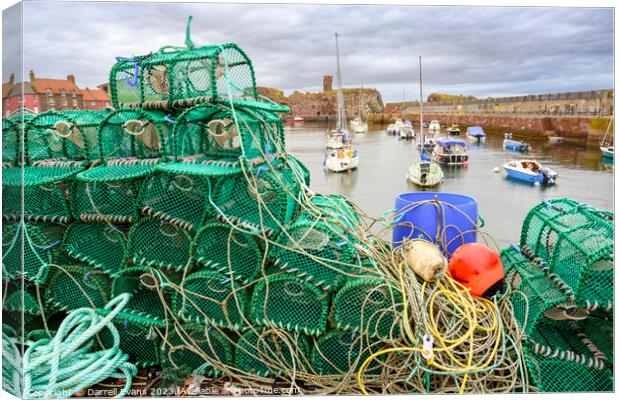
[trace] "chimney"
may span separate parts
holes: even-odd
[[[323,91],[325,92],[330,91],[332,90],[333,76],[329,75],[325,75],[323,78]]]
[[[36,81],[36,78],[33,70],[30,70],[29,72],[30,82],[32,83]]]
[[[76,84],[75,82],[75,78],[73,74],[69,74],[68,76],[67,74],[67,80],[69,81],[75,85]]]

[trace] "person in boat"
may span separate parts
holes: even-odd
[[[538,173],[538,169],[537,167],[534,163],[530,162],[527,164],[527,168],[531,170],[531,171],[536,173],[537,171]]]

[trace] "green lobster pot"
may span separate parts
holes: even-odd
[[[543,202],[531,210],[524,220],[521,237],[521,246],[546,261],[550,271],[558,275],[573,291],[577,303],[606,308],[613,303],[613,237],[614,233],[613,218],[610,214],[567,199],[557,199]]]
[[[152,318],[146,315],[142,315],[132,312],[127,312],[121,311],[112,321],[118,330],[120,338],[120,349],[129,356],[129,362],[130,362],[141,368],[153,366],[162,365],[161,350],[164,336],[166,329],[166,322],[156,318]],[[99,335],[105,347],[110,349],[112,342],[112,336],[106,331]],[[108,314],[110,310],[100,308],[96,310],[100,315],[104,316]]]
[[[235,330],[239,330],[245,325],[244,321],[249,298],[246,288],[240,285],[236,285],[230,278],[210,270],[203,269],[187,276],[183,283],[181,293],[175,293],[174,308],[184,321],[214,325]]]
[[[132,264],[147,266],[147,267],[154,266],[160,269],[175,271],[182,271],[192,269],[193,264],[190,256],[193,237],[190,233],[181,228],[166,221],[152,217],[143,217],[133,225],[129,232],[128,241],[128,259]]]
[[[2,230],[3,244],[3,280],[15,279],[21,276],[25,279],[34,283],[43,283],[47,278],[49,270],[48,264],[65,261],[59,248],[66,228],[62,225],[47,223],[5,223]]]
[[[141,265],[132,266],[126,267],[114,276],[112,286],[112,294],[114,298],[122,293],[129,293],[132,295],[125,308],[125,312],[134,314],[161,321],[165,321],[167,313],[166,305],[172,304],[172,298],[174,291],[170,284],[176,285],[181,279],[180,274],[174,272],[161,270],[154,267],[149,267]]]
[[[511,297],[514,309],[514,315],[520,326],[526,328],[525,334],[530,335],[540,323],[546,320],[548,315],[553,315],[560,306],[568,304],[570,299],[568,295],[560,290],[557,284],[550,280],[537,264],[525,257],[520,251],[513,247],[509,247],[501,250],[501,257],[506,273],[506,281],[513,289],[523,292],[527,300],[521,296],[517,295]]]
[[[235,349],[235,367],[251,375],[267,377],[275,377],[293,369],[298,371],[307,369],[309,363],[308,356],[310,348],[308,337],[302,334],[293,334],[277,330],[259,330],[249,329],[238,340]]]
[[[357,372],[364,361],[372,354],[382,349],[382,345],[379,341],[371,345],[366,342],[363,337],[357,334],[343,331],[334,330],[327,332],[315,340],[312,350],[311,359],[313,369],[320,375],[338,375],[353,374]],[[375,360],[368,365],[365,371],[366,376],[379,373],[380,368],[379,361]],[[379,357],[378,360],[384,359],[386,357]]]
[[[181,327],[177,326],[171,331],[168,342],[164,345],[161,357],[163,366],[162,371],[164,379],[180,382],[184,382],[191,373],[213,378],[224,375],[221,368],[231,366],[234,360],[234,343],[228,336],[234,336],[198,325],[194,326],[187,324]]]
[[[107,115],[100,125],[98,135],[101,165],[92,168],[77,175],[71,198],[73,215],[84,221],[134,222],[138,214],[138,197],[140,188],[145,177],[149,175],[163,159],[165,152],[165,147],[172,125],[166,121],[164,113],[137,109],[119,109]]]
[[[218,102],[246,97],[257,99],[254,74],[251,61],[236,44],[228,44],[197,47],[192,46],[181,50],[172,50],[163,48],[157,52],[143,56],[137,56],[130,59],[121,59],[112,67],[109,78],[112,101],[116,108],[125,106],[163,109],[180,108],[203,102]]]
[[[301,215],[287,229],[278,236],[276,245],[273,246],[269,256],[281,270],[300,277],[325,291],[333,291],[341,287],[348,276],[352,276],[361,264],[357,251],[353,246],[354,242],[344,229],[327,221],[313,221]]]
[[[225,276],[232,276],[234,280],[238,281],[244,284],[250,283],[257,275],[261,268],[263,257],[263,252],[260,247],[255,236],[239,231],[228,225],[216,222],[205,225],[198,233],[194,241],[192,251],[197,265],[214,270]]]
[[[36,116],[29,114],[19,114],[11,117],[2,119],[2,163],[3,169],[6,168],[19,165],[23,155],[22,146],[22,141],[25,124]]]
[[[100,271],[92,270],[88,265],[64,265],[64,266],[51,268],[50,275],[46,284],[45,299],[51,304],[63,311],[71,311],[80,308],[97,308],[104,307],[110,299],[110,286],[111,282],[108,275]]]
[[[78,221],[71,224],[67,229],[63,242],[63,247],[70,256],[82,262],[88,263],[92,267],[108,274],[112,275],[118,272],[122,269],[125,258],[126,248],[127,227],[120,225],[116,226],[105,222],[98,222],[86,223]]]
[[[331,318],[338,329],[359,332],[364,336],[377,337],[390,339],[401,337],[400,317],[402,313],[403,304],[402,295],[399,290],[384,281],[373,279],[359,278],[350,281],[337,292],[333,301]]]
[[[278,274],[269,276],[259,281],[256,285],[253,292],[250,315],[254,322],[267,326],[297,332],[302,332],[308,335],[316,336],[325,331],[328,316],[329,296],[318,288],[304,280],[288,274]]]

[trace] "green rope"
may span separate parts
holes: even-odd
[[[194,44],[190,37],[190,30],[191,22],[193,17],[191,15],[188,17],[188,21],[186,27],[186,36],[185,43],[186,47],[190,49],[194,48]]]
[[[29,343],[29,347],[24,356],[24,396],[32,398],[48,398],[69,397],[81,390],[111,377],[125,379],[125,386],[116,397],[122,397],[127,394],[133,383],[133,378],[137,373],[137,367],[127,361],[128,356],[120,350],[120,335],[111,321],[125,306],[130,298],[130,294],[124,293],[113,299],[104,308],[108,310],[114,308],[104,318],[91,308],[82,308],[73,311],[65,318],[53,339],[43,339]],[[89,352],[95,343],[94,336],[106,327],[114,340],[112,347],[94,352]]]

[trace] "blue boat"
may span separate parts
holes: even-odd
[[[486,135],[483,130],[480,126],[472,126],[467,128],[467,132],[466,134],[469,140],[480,143],[485,141]]]
[[[529,144],[525,142],[514,140],[512,138],[512,133],[505,133],[504,136],[503,147],[507,150],[519,152],[527,152],[532,148]]]
[[[503,165],[503,166],[508,178],[514,179],[535,184],[545,185],[550,184],[555,184],[558,174],[550,169],[541,165],[541,164],[534,160],[513,160]]]

